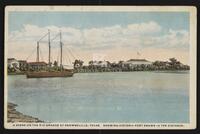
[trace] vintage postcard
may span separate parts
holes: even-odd
[[[4,109],[4,125],[6,129],[196,129],[196,64],[197,14],[196,8],[191,6],[7,6],[5,9],[5,52],[4,66],[5,70],[5,79],[4,96],[5,100]]]

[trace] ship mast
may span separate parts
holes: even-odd
[[[62,35],[60,30],[60,55],[61,53],[60,58],[60,65],[61,71],[63,69],[62,64]]]
[[[39,62],[39,41],[37,41],[37,55],[36,62]]]
[[[49,50],[49,58],[48,56],[49,64],[49,68],[50,66],[50,62],[51,54],[51,50],[50,37],[50,30],[48,28],[48,38]]]
[[[37,51],[36,62],[39,62],[40,57],[39,56],[40,53],[38,52],[40,52],[39,47],[39,45],[40,41],[48,35],[49,35],[49,41],[48,39],[49,46],[50,48],[50,31],[48,29],[48,33],[41,37],[37,42]],[[50,58],[49,59],[49,64],[50,62]],[[50,55],[48,56],[50,57]],[[49,51],[50,53],[50,50]]]

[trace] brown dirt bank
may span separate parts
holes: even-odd
[[[9,102],[7,106],[7,119],[8,123],[15,123],[19,122],[23,123],[21,122],[26,123],[40,123],[45,121],[42,121],[37,118],[31,116],[25,115],[17,111],[16,108],[17,105]]]

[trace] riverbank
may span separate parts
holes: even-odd
[[[94,73],[101,72],[99,73],[104,72],[144,72],[149,71],[156,72],[154,71],[161,72],[172,72],[185,71],[189,71],[189,69],[148,69],[150,68],[145,69],[141,69],[127,70],[123,70],[119,68],[117,69],[108,69],[102,68],[104,69],[75,69],[74,72],[77,73]]]
[[[31,116],[25,115],[21,113],[16,110],[17,105],[12,103],[8,103],[7,110],[7,119],[8,123],[15,123],[19,122],[30,123],[35,123],[44,122],[42,121],[37,118]]]
[[[25,72],[8,72],[8,75],[25,75],[27,73]]]

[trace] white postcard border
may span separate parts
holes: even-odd
[[[196,107],[197,106],[196,99],[196,66],[197,30],[197,11],[196,7],[192,6],[7,6],[5,9],[5,24],[4,31],[5,29],[4,61],[4,127],[7,129],[196,129]],[[190,123],[7,123],[7,96],[8,92],[7,85],[7,51],[8,29],[8,15],[12,11],[16,12],[21,11],[31,11],[36,12],[40,11],[55,12],[63,11],[74,12],[78,11],[87,12],[97,11],[102,12],[117,12],[115,11],[124,12],[130,11],[139,12],[190,12],[190,92],[189,90]]]

